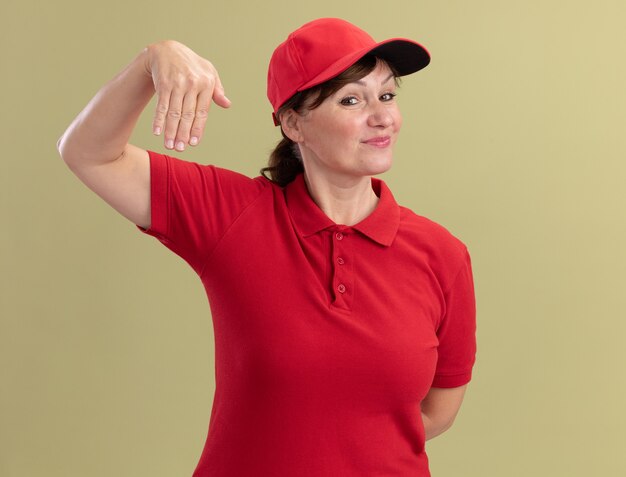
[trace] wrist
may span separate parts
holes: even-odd
[[[152,43],[143,48],[143,50],[138,54],[137,58],[141,65],[143,70],[148,77],[152,78],[152,73],[151,60],[154,50],[156,44]]]

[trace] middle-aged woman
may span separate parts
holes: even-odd
[[[62,158],[79,178],[120,213],[186,260],[202,279],[210,303],[215,337],[216,387],[207,439],[194,477],[430,476],[424,442],[450,428],[461,404],[475,359],[475,302],[470,257],[464,244],[441,226],[398,205],[384,182],[373,177],[389,169],[402,120],[395,98],[397,77],[419,71],[431,58],[422,46],[406,38],[377,42],[361,29],[340,19],[324,18],[302,25],[277,47],[270,61],[267,87],[274,120],[284,134],[262,176],[250,178],[225,168],[193,163],[127,144],[138,118],[155,92],[158,96],[153,133],[163,135],[166,149],[180,151],[200,143],[211,100],[223,108],[231,106],[214,66],[182,44],[170,40],[151,44],[95,95],[58,142]]]

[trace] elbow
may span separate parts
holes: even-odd
[[[126,146],[122,150],[114,154],[105,156],[101,151],[95,151],[85,148],[82,139],[73,137],[66,131],[57,141],[56,145],[58,153],[68,167],[73,171],[88,166],[100,165],[117,161],[123,157],[126,153]]]
[[[455,419],[456,415],[452,417],[447,419],[442,420],[440,424],[440,434],[445,432],[447,431],[453,426]]]
[[[438,419],[435,424],[435,435],[440,435],[449,430],[452,426],[454,422],[455,418],[453,416],[452,418],[448,417],[444,417]]]
[[[68,160],[68,154],[66,140],[66,134],[64,133],[58,140],[56,144],[56,147],[60,157],[61,157],[66,164],[66,165],[70,166],[70,164]]]
[[[63,134],[57,141],[56,146],[58,152],[61,157],[63,157],[62,148],[62,144],[64,136]]]
[[[426,417],[427,436],[434,437],[446,431],[451,428],[455,420],[461,405],[466,388],[466,385],[455,388],[432,388],[422,402],[422,415]]]
[[[424,426],[426,441],[442,434],[451,428],[455,420],[456,414],[452,416],[446,415],[428,415],[422,412],[422,419]]]
[[[56,145],[59,155],[67,167],[74,172],[81,164],[86,162],[84,159],[86,155],[82,150],[77,147],[72,138],[68,138],[68,132],[66,131],[58,140]]]

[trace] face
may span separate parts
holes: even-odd
[[[329,97],[318,107],[293,116],[296,125],[295,136],[301,151],[305,170],[309,178],[313,174],[331,179],[350,178],[360,178],[382,173],[389,169],[392,163],[392,150],[401,127],[402,119],[395,98],[396,85],[394,77],[387,64],[379,63],[374,70],[359,81],[346,85]]]

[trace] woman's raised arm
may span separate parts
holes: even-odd
[[[231,105],[226,97],[217,72],[213,65],[184,45],[175,41],[165,41],[148,45],[118,74],[101,89],[73,121],[57,143],[58,152],[70,168],[84,183],[120,213],[136,224],[145,228],[150,228],[150,173],[148,152],[127,143],[141,113],[156,92],[158,99],[152,127],[155,134],[163,134],[166,148],[181,151],[188,145],[197,145],[201,140],[211,100],[225,108]]]

